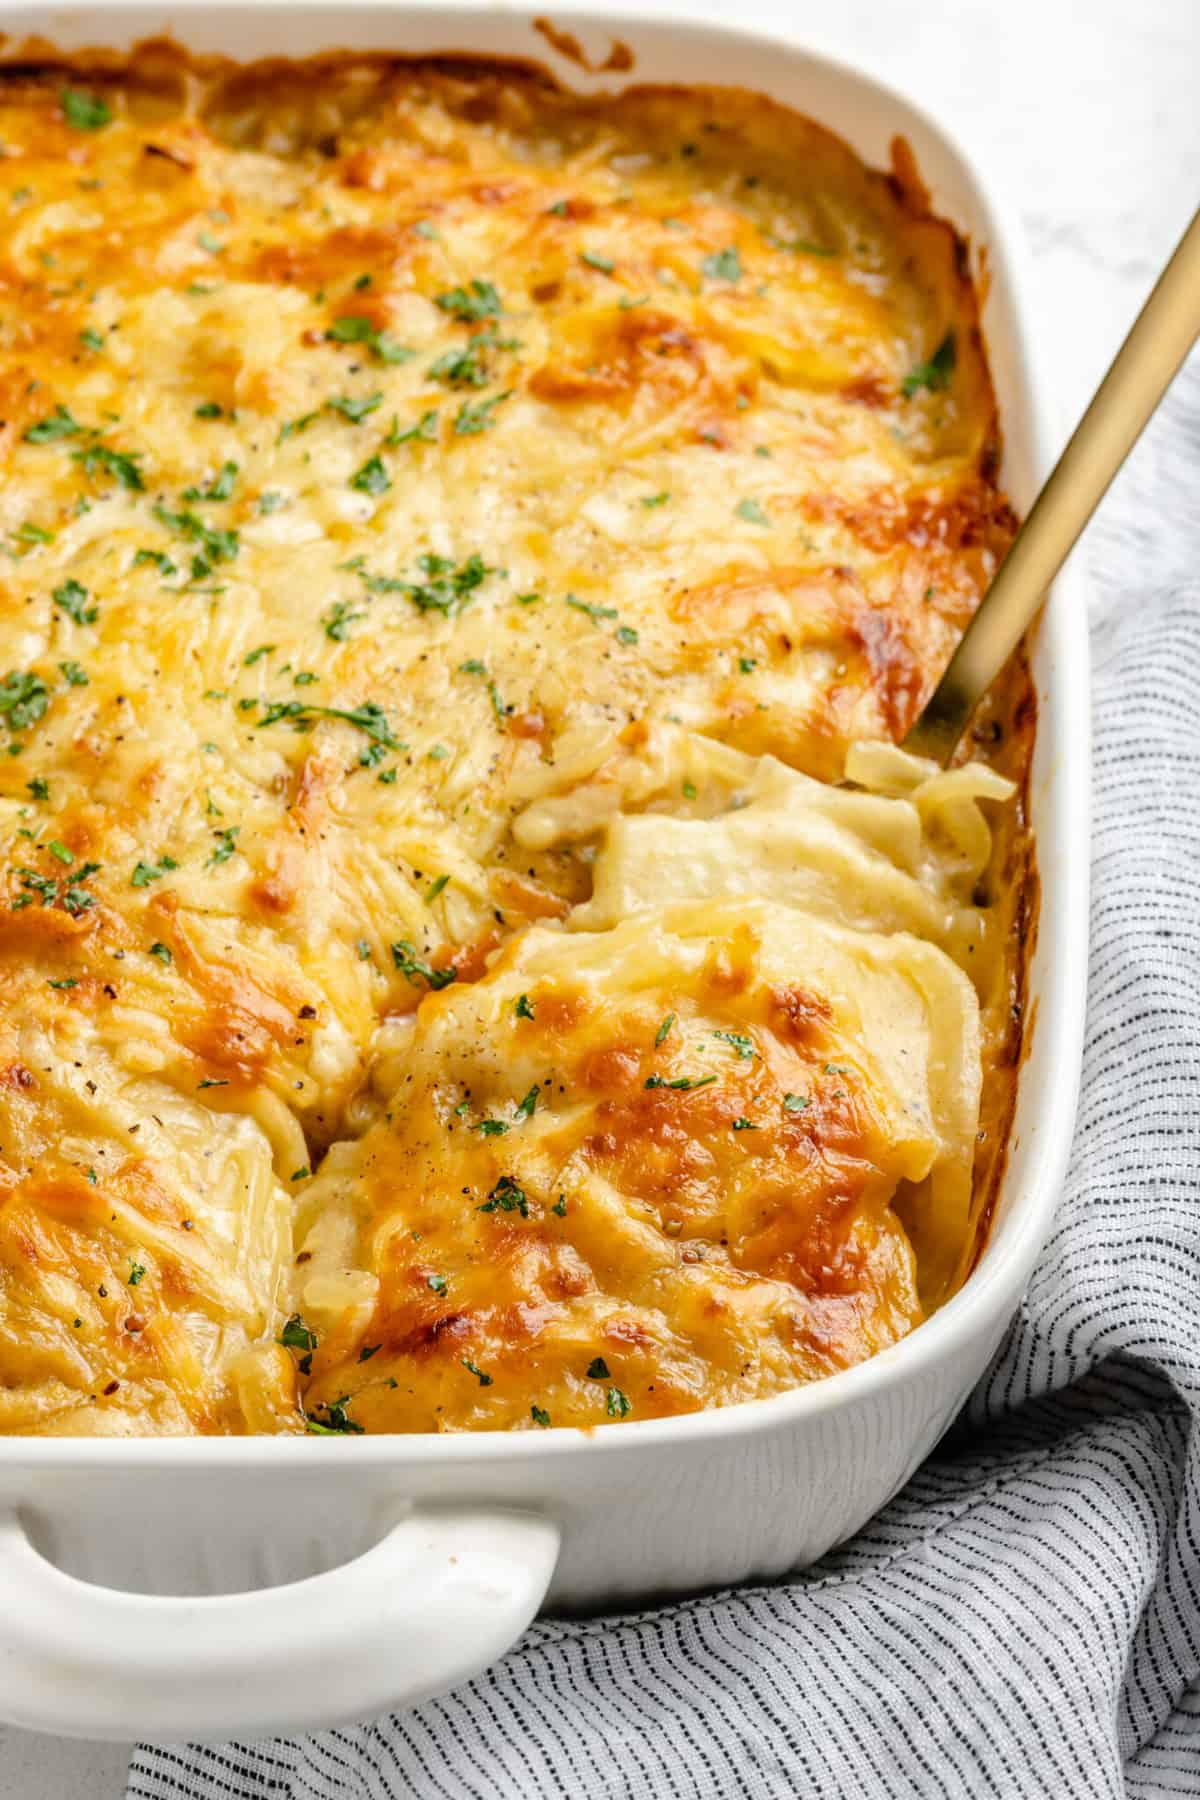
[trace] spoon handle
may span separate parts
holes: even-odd
[[[1002,669],[1037,612],[1048,588],[1200,333],[1200,212],[1196,213],[1018,533],[935,690],[905,740],[904,748],[946,764],[980,699]]]

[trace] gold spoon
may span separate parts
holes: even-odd
[[[947,764],[975,708],[1005,664],[1041,606],[1043,597],[1200,333],[1200,211],[1189,226],[1025,520],[929,701],[904,740],[904,750]]]

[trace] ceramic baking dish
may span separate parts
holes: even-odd
[[[1088,849],[1085,613],[1068,575],[1055,590],[1033,647],[1040,722],[1031,791],[1042,887],[1040,926],[1030,972],[1032,1041],[1022,1076],[1009,1161],[987,1248],[969,1282],[928,1324],[875,1359],[809,1388],[733,1408],[600,1430],[442,1436],[112,1441],[0,1438],[0,1719],[56,1733],[125,1739],[306,1731],[413,1702],[459,1682],[499,1657],[542,1607],[594,1609],[787,1572],[848,1537],[896,1491],[939,1438],[1003,1335],[1048,1229],[1071,1140],[1084,1005]],[[1027,506],[1049,465],[1057,433],[1038,365],[1022,247],[1011,224],[960,149],[921,110],[856,71],[789,45],[734,29],[572,9],[565,21],[599,64],[616,39],[632,53],[631,68],[594,75],[559,52],[523,9],[263,1],[253,5],[181,4],[4,7],[5,58],[36,36],[70,52],[168,34],[196,52],[300,57],[330,48],[513,55],[539,60],[570,84],[613,90],[632,80],[721,83],[764,92],[840,133],[869,164],[886,166],[895,133],[908,140],[936,208],[964,233],[986,292],[984,323],[1005,435],[1004,484],[1018,510]]]

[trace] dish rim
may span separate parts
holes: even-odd
[[[1044,963],[1044,982],[1028,1010],[1015,1110],[1006,1153],[1010,1158],[1018,1131],[1037,1130],[1031,1166],[1012,1195],[1007,1164],[986,1243],[972,1272],[952,1298],[908,1336],[848,1369],[772,1396],[660,1418],[622,1421],[620,1428],[561,1426],[540,1430],[373,1434],[333,1440],[288,1434],[178,1437],[0,1437],[0,1469],[130,1468],[290,1468],[363,1465],[551,1462],[597,1454],[690,1446],[795,1427],[832,1411],[866,1405],[1006,1326],[1046,1238],[1069,1155],[1079,1085],[1086,998],[1089,790],[1087,617],[1077,568],[1056,580],[1032,640],[1055,672],[1040,688],[1034,768],[1052,759],[1054,808],[1070,840],[1055,847],[1054,905],[1040,907],[1035,956]],[[916,123],[964,179],[985,225],[989,279],[1005,287],[1019,371],[1015,395],[1025,410],[1036,479],[1049,473],[1058,423],[1031,321],[1029,252],[1005,188],[927,108],[872,68],[767,27],[691,19],[570,1],[555,8],[555,22],[613,39],[673,33],[737,50],[775,50],[837,80],[858,84],[895,117],[897,131]],[[58,51],[52,33],[83,18],[95,49],[110,49],[127,21],[135,41],[178,32],[186,44],[189,20],[229,32],[244,14],[231,0],[126,1],[80,12],[35,4],[7,9],[0,67],[55,52],[76,59],[84,50]],[[325,0],[255,0],[259,19],[316,13],[346,20],[345,36],[353,37],[355,15],[387,17],[399,37],[412,19],[428,30],[445,22],[449,57],[542,64],[570,87],[548,40],[527,52],[465,49],[473,24],[501,20],[509,29],[536,28],[537,6],[460,0],[448,5],[407,0],[361,0],[336,10]],[[1055,1090],[1031,1093],[1025,1075],[1031,1033],[1038,1036],[1038,1054],[1067,1077]],[[633,69],[584,74],[620,87],[640,85],[636,50]],[[394,48],[396,57],[436,57],[438,50]],[[1046,848],[1038,843],[1038,865],[1045,891]],[[357,47],[349,53],[375,57],[388,51]],[[29,22],[25,37],[9,21]]]

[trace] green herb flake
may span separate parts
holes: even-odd
[[[459,287],[434,296],[434,304],[444,311],[450,313],[461,322],[476,322],[490,316],[498,316],[504,311],[498,290],[488,281],[472,279],[467,287]]]
[[[614,262],[605,255],[591,250],[586,250],[580,253],[580,261],[587,266],[609,276],[613,273],[615,266]]]
[[[753,1040],[747,1035],[733,1031],[715,1029],[712,1034],[715,1038],[728,1044],[735,1052],[739,1060],[753,1060],[756,1054]]]
[[[664,491],[656,494],[641,497],[640,502],[641,506],[647,510],[660,507],[669,502],[671,496],[669,491]]]
[[[550,1210],[558,1217],[565,1217],[567,1212],[567,1201],[565,1193],[559,1195],[558,1199],[554,1205]]]
[[[614,1386],[609,1386],[606,1392],[606,1411],[609,1416],[615,1418],[624,1418],[632,1411],[632,1404],[626,1395],[620,1390]]]
[[[273,644],[263,644],[250,651],[243,659],[243,666],[249,667],[254,665],[276,650],[277,646]]]
[[[786,1092],[783,1097],[783,1107],[785,1111],[795,1113],[807,1109],[810,1104],[809,1097],[792,1092]]]
[[[59,669],[70,686],[85,687],[90,683],[86,672],[77,661],[68,660],[59,663]],[[0,688],[0,711],[3,711],[3,690]]]
[[[163,856],[157,865],[139,861],[135,866],[130,879],[132,886],[136,888],[147,887],[167,873],[178,868],[176,860],[168,856]]]
[[[156,941],[149,947],[149,954],[159,960],[166,966],[170,966],[173,961],[173,955],[169,947],[161,941]]]
[[[24,731],[43,717],[49,704],[49,691],[42,679],[32,672],[9,671],[0,684],[0,717],[4,717],[13,732]]]
[[[379,391],[368,396],[362,397],[339,396],[332,398],[326,402],[327,409],[338,413],[350,422],[359,424],[382,404],[383,396]]]
[[[51,592],[54,604],[76,624],[82,626],[94,623],[98,616],[98,606],[89,603],[90,596],[87,589],[73,579],[69,579]]]
[[[351,625],[366,616],[363,612],[353,610],[351,603],[346,601],[336,601],[322,618],[325,636],[333,642],[343,642],[349,637]]]
[[[666,1015],[659,1026],[654,1039],[655,1047],[662,1045],[675,1023],[677,1015],[673,1012]]]
[[[743,1116],[740,1116],[732,1121],[732,1131],[739,1132],[758,1129],[757,1125],[749,1119]]]
[[[112,115],[110,108],[102,98],[79,89],[63,88],[59,97],[64,118],[71,128],[80,131],[96,131],[111,123]]]
[[[515,1004],[514,1011],[516,1017],[531,1020],[535,1017],[535,1010],[526,994],[521,994]]]
[[[413,945],[407,939],[391,944],[391,952],[395,968],[413,985],[423,980],[431,991],[437,991],[454,982],[458,972],[452,968],[435,968],[417,955]]]
[[[716,1082],[718,1078],[714,1073],[701,1078],[682,1077],[669,1080],[659,1075],[655,1074],[647,1078],[644,1084],[645,1089],[656,1089],[660,1088],[679,1091],[690,1091],[702,1088]]]
[[[318,1335],[308,1326],[299,1313],[293,1313],[288,1319],[276,1341],[283,1347],[308,1352],[315,1350],[318,1344]]]
[[[551,1417],[549,1412],[534,1404],[530,1407],[530,1413],[533,1424],[540,1428],[549,1428],[551,1424]]]
[[[910,398],[923,389],[934,391],[946,388],[956,367],[957,357],[955,333],[951,330],[944,337],[928,362],[917,364],[904,379],[901,385],[904,395]]]
[[[460,1360],[464,1368],[476,1377],[481,1387],[491,1386],[494,1378],[482,1371],[470,1358],[464,1357]]]
[[[747,498],[740,500],[735,509],[736,516],[746,522],[762,526],[769,526],[771,522],[768,516],[758,502],[752,499]]]
[[[128,491],[141,492],[145,490],[145,482],[137,465],[141,459],[140,454],[115,450],[101,444],[92,444],[83,449],[72,452],[72,460],[81,465],[85,476],[90,479],[102,474],[109,476]]]
[[[139,1285],[144,1279],[147,1273],[147,1268],[139,1263],[132,1262],[126,1284],[131,1287]]]
[[[240,832],[240,827],[234,826],[220,830],[214,830],[216,845],[205,866],[219,865],[227,862],[235,855],[237,848],[236,841]]]
[[[540,1093],[540,1085],[535,1083],[526,1094],[516,1108],[516,1119],[529,1119],[535,1111]]]
[[[238,465],[231,461],[225,461],[217,475],[207,487],[191,487],[184,490],[183,499],[190,501],[224,501],[232,496],[239,471]]]
[[[26,784],[31,797],[37,801],[48,801],[50,797],[50,792],[48,784],[43,777],[35,777]]]
[[[701,265],[702,272],[706,278],[733,283],[738,281],[743,273],[737,248],[729,245],[718,252],[703,257]]]
[[[583,601],[572,593],[567,593],[564,597],[566,605],[588,616],[594,624],[619,617],[617,609]]]
[[[27,429],[23,435],[23,441],[37,445],[55,442],[78,435],[84,429],[72,416],[66,407],[60,404],[52,415],[46,417]]]
[[[362,465],[351,478],[349,485],[355,490],[373,496],[378,496],[388,491],[393,483],[380,456],[376,453]]]
[[[511,396],[512,390],[506,390],[486,400],[473,404],[465,400],[460,405],[453,422],[453,428],[456,435],[473,435],[480,434],[494,424],[494,410]]]
[[[58,979],[48,979],[47,985],[56,990],[65,990],[75,988],[78,984],[78,979],[73,977]]]
[[[448,1285],[447,1277],[443,1275],[434,1275],[427,1278],[427,1286],[431,1291],[440,1296],[446,1296]]]
[[[504,1175],[490,1192],[486,1201],[476,1209],[484,1213],[493,1213],[497,1211],[518,1212],[522,1218],[529,1218],[529,1205],[527,1195],[511,1176]]]

